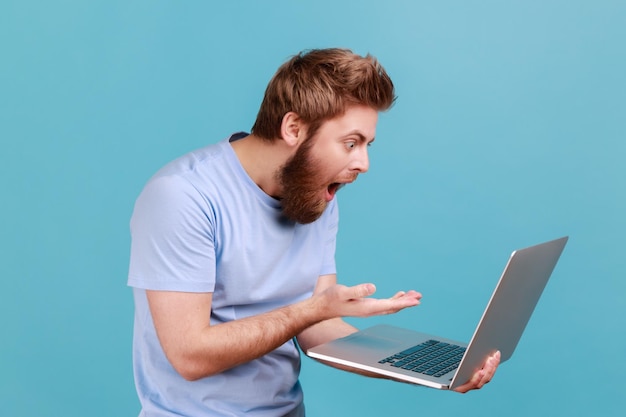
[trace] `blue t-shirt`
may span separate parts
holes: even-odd
[[[332,201],[318,221],[306,225],[298,224],[284,218],[278,201],[262,191],[245,172],[229,142],[245,137],[246,133],[238,133],[218,143],[187,154],[162,168],[146,185],[136,202],[131,221],[132,241],[128,284],[133,287],[135,306],[133,357],[136,387],[142,406],[142,416],[274,416],[286,415],[302,405],[302,392],[299,382],[300,354],[293,340],[260,358],[217,375],[190,382],[181,377],[167,360],[157,338],[145,294],[145,289],[191,292],[213,292],[211,325],[260,314],[310,297],[319,275],[336,273],[334,258],[338,220],[336,200]]]

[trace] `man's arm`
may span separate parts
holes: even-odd
[[[277,348],[309,327],[325,321],[347,316],[362,317],[392,313],[419,304],[419,298],[415,296],[396,299],[376,299],[368,297],[376,291],[373,284],[365,284],[349,287],[335,284],[318,291],[309,299],[259,315],[212,326],[209,321],[212,301],[212,293],[190,293],[163,291],[147,291],[147,296],[156,331],[164,351],[172,365],[185,379],[194,380],[219,373],[262,356]]]
[[[321,322],[307,328],[301,333],[297,337],[298,342],[304,352],[313,347],[326,342],[347,336],[359,330],[344,321],[339,317]],[[482,388],[486,384],[493,378],[500,362],[500,352],[497,352],[487,358],[482,368],[475,373],[465,384],[456,388],[455,392],[465,393],[469,391]],[[366,376],[380,378],[387,378],[386,376],[365,371],[339,364],[318,360],[321,362],[339,369],[360,374]],[[336,275],[328,275],[320,277],[313,294],[324,291],[328,287],[336,284]],[[421,297],[421,294],[410,291],[407,293],[399,292],[393,296],[390,300],[402,299],[408,295],[417,297],[418,301]]]

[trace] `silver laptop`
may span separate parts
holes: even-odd
[[[377,325],[336,340],[309,349],[306,353],[311,357],[384,375],[394,379],[440,389],[453,389],[467,382],[476,370],[481,367],[488,356],[498,350],[501,352],[501,362],[508,360],[512,355],[548,280],[569,238],[563,237],[558,239],[515,251],[511,255],[469,344],[445,338],[387,325]]]

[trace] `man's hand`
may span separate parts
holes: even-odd
[[[401,291],[390,298],[382,299],[368,298],[376,292],[376,287],[372,284],[362,284],[351,287],[335,284],[313,295],[313,297],[320,307],[320,311],[324,312],[328,319],[340,317],[366,317],[380,315],[393,314],[405,308],[411,307],[419,305],[422,294],[412,290],[407,292]]]
[[[468,382],[454,389],[454,391],[461,393],[465,393],[471,390],[480,389],[492,379],[500,362],[501,355],[499,350],[492,355],[488,357],[481,369],[476,372]]]
[[[312,297],[305,301],[311,305],[307,310],[316,309],[322,317],[321,321],[307,328],[298,335],[298,343],[304,352],[313,347],[335,339],[344,337],[357,331],[355,327],[345,322],[341,317],[363,317],[394,313],[406,308],[419,305],[422,295],[415,291],[400,291],[390,298],[384,299],[367,298],[377,290],[373,284],[362,284],[351,287],[337,284],[335,273],[319,277]]]

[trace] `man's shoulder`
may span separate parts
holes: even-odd
[[[170,162],[157,171],[152,178],[153,179],[165,176],[185,176],[197,174],[199,170],[210,169],[217,166],[225,159],[225,155],[227,140],[225,139],[216,143],[210,144],[194,150],[180,156]]]
[[[227,178],[232,177],[232,172],[237,163],[235,154],[229,142],[243,136],[248,135],[244,132],[237,132],[219,141],[191,151],[173,160],[161,168],[150,179],[148,183],[158,181],[164,177],[176,177],[187,181],[193,184],[202,184],[207,185],[215,181],[222,182]]]

